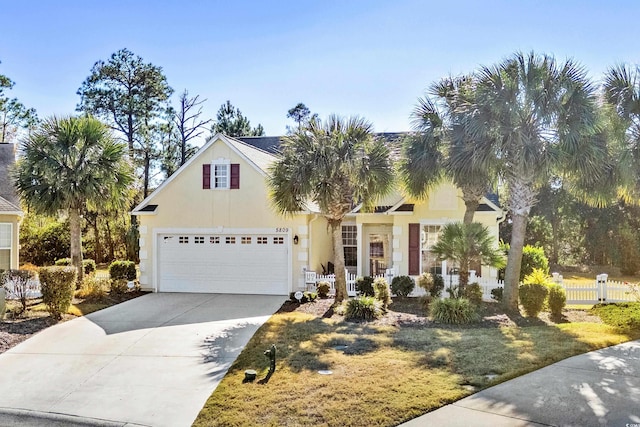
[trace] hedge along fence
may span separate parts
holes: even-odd
[[[44,304],[46,305],[52,318],[59,320],[62,318],[62,314],[66,313],[71,303],[75,288],[77,276],[77,270],[73,267],[65,267],[60,266],[56,267],[43,267],[38,270],[41,286],[41,290]]]

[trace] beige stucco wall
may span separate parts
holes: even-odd
[[[347,216],[342,224],[350,224],[358,226],[358,237],[361,248],[358,260],[358,275],[368,275],[367,241],[368,234],[390,229],[392,236],[391,248],[392,252],[390,265],[395,268],[397,275],[408,275],[408,236],[409,224],[414,223],[440,225],[455,221],[462,221],[465,209],[461,191],[452,184],[446,183],[434,189],[425,200],[410,200],[406,202],[415,204],[413,212],[399,212],[388,214],[368,214],[364,213]],[[322,271],[320,264],[326,265],[327,261],[333,259],[333,252],[330,233],[325,219],[321,217],[312,223],[311,230],[313,246],[310,262],[310,268],[318,273]],[[475,212],[474,221],[479,222],[486,226],[498,243],[499,229],[497,218],[501,214],[492,212]],[[484,268],[479,274],[486,275],[491,273],[488,268]]]
[[[141,285],[145,288],[156,289],[155,273],[154,240],[158,232],[168,232],[188,229],[211,230],[259,228],[272,230],[285,229],[289,240],[292,271],[292,289],[304,281],[303,269],[308,263],[308,215],[284,217],[277,213],[269,204],[264,175],[234,150],[219,139],[203,152],[197,154],[197,158],[165,185],[149,200],[149,204],[158,204],[155,215],[140,215],[140,255]],[[202,189],[202,165],[220,158],[227,159],[232,163],[240,163],[240,189],[230,190]],[[293,244],[294,235],[298,235],[298,245]]]
[[[12,224],[12,242],[11,253],[10,268],[15,269],[19,269],[19,228],[21,220],[21,216],[17,215],[12,215],[0,214],[0,223],[8,223]]]

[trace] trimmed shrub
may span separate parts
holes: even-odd
[[[467,298],[459,298],[455,299],[436,299],[430,303],[430,315],[434,320],[442,323],[457,324],[464,324],[474,322],[477,318],[476,308]]]
[[[40,280],[43,301],[47,308],[52,318],[59,320],[62,318],[62,314],[66,313],[71,303],[75,288],[75,284],[77,277],[77,270],[72,267],[66,267],[59,266],[55,267],[42,267],[38,272]]]
[[[7,293],[7,294],[20,301],[21,307],[19,314],[23,313],[27,307],[27,300],[29,294],[37,290],[36,272],[32,270],[16,270],[12,269],[3,272],[1,277],[2,283]]]
[[[109,292],[112,294],[117,295],[121,295],[125,293],[129,290],[128,286],[128,282],[130,282],[126,279],[112,279],[114,278],[110,279],[110,285]]]
[[[523,307],[527,317],[537,317],[540,312],[543,308],[548,291],[547,287],[543,284],[537,283],[526,283],[519,286],[519,295],[520,303]]]
[[[523,281],[526,275],[533,273],[534,269],[541,269],[547,276],[549,272],[549,264],[543,248],[529,245],[523,247],[523,253],[521,265],[520,280]]]
[[[319,297],[323,299],[328,297],[330,290],[330,283],[326,281],[322,281],[316,284],[316,290]]]
[[[348,319],[352,319],[369,321],[381,317],[384,311],[382,302],[374,297],[366,296],[360,296],[353,299],[349,299],[346,304],[345,313],[345,317]]]
[[[76,293],[76,297],[91,301],[100,301],[104,299],[111,287],[110,280],[105,278],[96,278],[93,276],[86,276],[83,281],[80,288]]]
[[[561,317],[562,311],[566,304],[566,293],[563,287],[557,284],[552,284],[548,286],[548,305],[552,315],[557,318]]]
[[[411,277],[407,276],[397,276],[392,279],[391,288],[392,293],[400,297],[406,297],[413,292],[415,286],[415,282]]]
[[[482,297],[483,293],[482,289],[478,283],[473,283],[467,285],[462,293],[462,297],[468,299],[472,304],[479,305],[482,303]]]
[[[374,296],[374,292],[373,285],[374,279],[368,275],[364,277],[358,277],[356,280],[355,285],[358,295],[369,296]]]
[[[115,280],[116,279],[125,279],[128,281],[132,281],[136,279],[137,274],[135,264],[133,261],[115,261],[110,264],[109,269],[110,278]]]
[[[373,284],[374,292],[374,298],[381,302],[384,310],[386,311],[387,307],[391,304],[392,300],[391,299],[391,292],[388,284],[385,278],[379,277],[374,280]]]
[[[60,258],[62,259],[57,259],[54,264],[56,266],[67,266],[71,265],[71,259],[69,258]]]
[[[433,274],[424,272],[420,275],[417,280],[417,284],[426,291],[433,297],[440,297],[441,293],[444,288],[444,280],[441,274]]]
[[[495,288],[490,290],[492,298],[493,299],[498,302],[502,302],[503,298],[503,293],[504,289],[502,287],[498,287],[500,288]]]

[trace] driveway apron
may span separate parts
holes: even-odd
[[[32,416],[41,419],[63,416],[80,417],[77,422],[114,422],[119,425],[132,424],[154,426],[190,426],[207,399],[226,373],[229,367],[254,333],[283,303],[285,296],[153,293],[46,329],[0,356],[0,425],[4,413],[7,419],[22,413],[25,421]]]

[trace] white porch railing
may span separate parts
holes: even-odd
[[[305,271],[305,283],[308,290],[314,290],[317,283],[324,281],[328,282],[330,285],[330,294],[335,294],[335,274],[325,275],[319,275],[312,271]],[[347,286],[347,294],[350,296],[357,296],[356,283],[357,275],[345,271],[345,275]],[[392,269],[388,269],[386,275],[381,275],[373,276],[374,279],[380,277],[385,277],[389,284],[393,278],[393,273]]]

